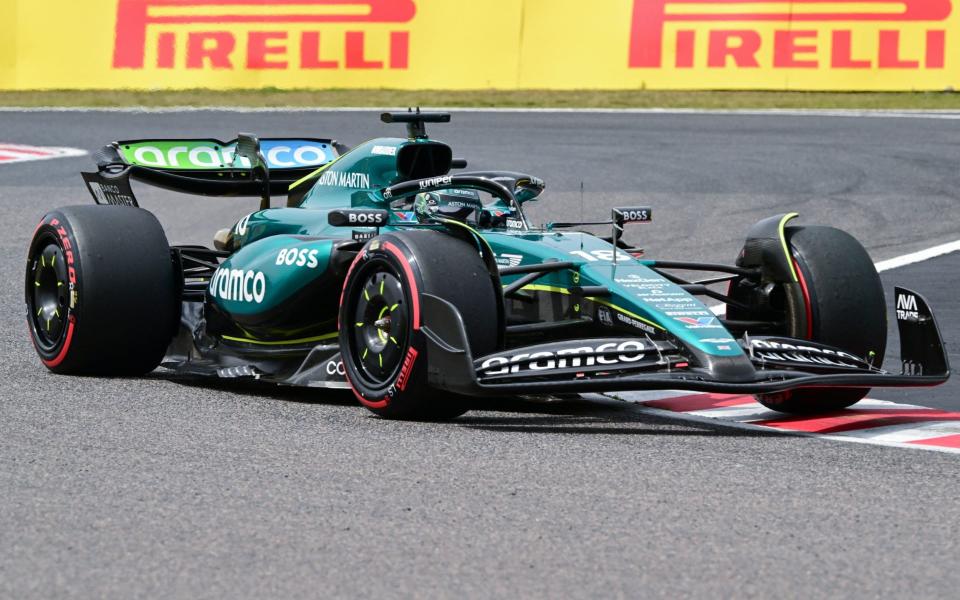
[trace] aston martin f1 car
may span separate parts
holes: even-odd
[[[536,176],[514,171],[469,171],[448,145],[428,138],[426,124],[451,121],[449,113],[383,113],[382,121],[407,125],[407,137],[376,138],[350,149],[331,139],[270,139],[242,133],[231,142],[203,139],[118,141],[96,154],[98,170],[82,175],[97,204],[59,208],[42,217],[30,244],[25,277],[25,301],[30,334],[43,365],[59,374],[141,375],[161,366],[181,374],[260,380],[277,384],[348,389],[373,413],[392,418],[445,419],[464,413],[470,397],[668,389],[753,394],[768,408],[786,412],[833,411],[856,403],[874,386],[933,386],[948,380],[949,367],[936,321],[924,297],[911,290],[895,288],[895,317],[901,338],[900,364],[893,373],[883,368],[887,331],[886,304],[880,280],[867,252],[853,237],[835,228],[794,224],[795,213],[770,216],[752,226],[733,265],[650,259],[626,240],[628,226],[652,221],[651,206],[616,207],[607,221],[531,224],[523,207],[541,198],[546,184]],[[260,197],[260,208],[215,235],[214,247],[171,246],[155,216],[139,207],[130,180],[200,195]],[[609,237],[583,231],[587,225],[609,228]],[[286,194],[285,207],[271,207],[273,197]],[[716,313],[706,303],[726,307]]]

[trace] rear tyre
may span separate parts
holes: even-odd
[[[788,302],[786,335],[830,345],[865,359],[878,366],[884,357],[887,336],[886,305],[880,278],[867,252],[857,240],[843,230],[822,226],[787,227],[785,231],[800,285],[789,286],[787,293],[795,295]],[[840,410],[857,402],[869,392],[869,388],[810,388],[758,395],[757,400],[769,409],[790,413],[810,413]]]
[[[421,295],[427,293],[440,297],[454,305],[462,316],[473,356],[488,354],[496,350],[499,331],[497,280],[488,271],[475,246],[439,231],[405,231],[385,234],[368,243],[354,261],[346,278],[341,300],[339,337],[346,374],[356,396],[363,405],[379,416],[396,419],[447,420],[463,414],[469,407],[465,398],[430,388],[427,375],[428,360],[426,339],[421,330]]]
[[[175,331],[180,316],[176,281],[168,243],[161,226],[152,214],[142,209],[122,206],[74,206],[60,208],[45,215],[38,226],[29,247],[25,281],[25,294],[28,326],[34,346],[43,364],[52,371],[60,374],[134,375],[147,373],[158,366]]]

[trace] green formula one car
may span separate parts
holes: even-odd
[[[363,405],[386,418],[444,419],[463,414],[471,396],[667,389],[754,394],[766,407],[785,412],[829,411],[853,405],[873,386],[931,386],[947,381],[949,368],[934,316],[919,293],[895,289],[902,362],[895,374],[882,369],[887,335],[886,305],[880,280],[866,251],[850,235],[830,227],[792,225],[795,214],[776,215],[752,225],[735,265],[650,260],[624,240],[625,225],[652,220],[650,207],[614,208],[609,222],[529,224],[522,206],[542,196],[543,180],[513,171],[464,172],[466,161],[454,158],[450,147],[426,136],[426,124],[450,121],[450,114],[416,112],[382,114],[383,122],[407,124],[407,138],[377,138],[350,149],[330,139],[260,139],[247,133],[228,143],[207,139],[122,141],[107,146],[97,155],[98,171],[82,174],[97,205],[63,207],[44,216],[29,246],[24,293],[30,334],[44,366],[60,374],[144,374],[161,365],[180,374],[253,379],[287,385],[351,389]],[[205,195],[260,196],[261,208],[215,236],[215,248],[169,245],[161,225],[134,197],[130,178],[168,189]],[[577,230],[584,225],[610,225],[609,238]],[[724,302],[727,312],[715,315],[698,297]],[[287,194],[286,207],[271,207],[271,196]],[[712,272],[698,281],[676,273]]]

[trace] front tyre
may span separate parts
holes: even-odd
[[[422,331],[421,295],[427,292],[454,304],[463,318],[473,355],[480,356],[495,351],[498,339],[497,280],[488,271],[475,246],[440,231],[406,231],[382,235],[369,243],[358,255],[347,274],[342,294],[339,324],[339,338],[346,375],[358,400],[372,412],[383,417],[401,419],[440,420],[455,418],[469,409],[463,397],[430,388],[427,373],[427,341]]]
[[[788,335],[825,344],[864,358],[874,365],[882,364],[887,336],[886,305],[881,281],[873,263],[863,246],[849,234],[841,230],[823,226],[786,227],[786,236],[799,282],[797,286],[790,286],[795,297],[791,303],[798,310],[788,310]],[[857,402],[869,393],[869,388],[808,388],[756,396],[759,402],[770,409],[790,413],[810,413],[840,410]]]
[[[176,281],[168,243],[162,227],[152,214],[140,208],[116,206],[74,206],[61,208],[44,215],[29,245],[25,278],[25,297],[28,327],[35,348],[43,364],[53,372],[64,374],[134,375],[149,372],[158,366],[174,333],[179,316]]]

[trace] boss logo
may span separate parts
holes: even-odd
[[[371,210],[353,209],[332,210],[328,217],[328,223],[333,226],[353,226],[357,225],[378,226],[386,225],[388,221],[388,212],[384,210],[370,209]]]
[[[613,208],[613,219],[616,224],[633,223],[640,223],[652,221],[652,210],[648,207],[627,207],[623,208]]]
[[[352,213],[347,216],[350,224],[384,224],[386,221],[386,215],[381,213]]]
[[[317,267],[319,263],[318,258],[318,249],[294,249],[281,249],[278,254],[275,265],[279,265],[307,267],[312,269]]]

